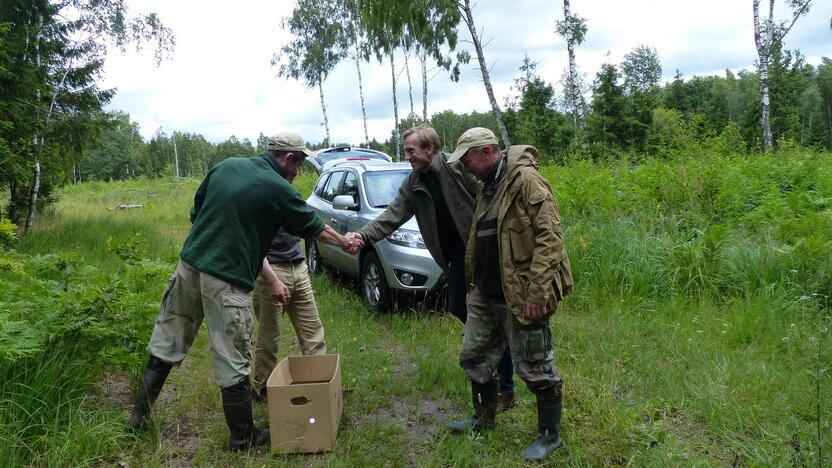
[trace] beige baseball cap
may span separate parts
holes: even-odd
[[[470,148],[495,144],[495,145],[499,144],[497,138],[491,130],[481,127],[475,127],[466,131],[459,137],[455,151],[450,157],[448,161],[449,163],[459,160]]]
[[[282,151],[295,151],[303,153],[307,157],[312,154],[305,145],[305,141],[299,134],[292,132],[282,132],[273,135],[268,138],[267,150]]]

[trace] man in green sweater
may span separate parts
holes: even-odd
[[[172,367],[183,362],[203,320],[207,323],[214,376],[221,389],[224,413],[230,432],[229,449],[238,451],[269,441],[269,431],[255,427],[252,419],[250,372],[253,323],[249,293],[254,287],[256,277],[267,262],[265,258],[271,241],[281,227],[292,234],[349,249],[361,240],[348,240],[324,224],[291,184],[309,152],[299,134],[284,132],[270,137],[266,153],[250,158],[228,158],[211,169],[197,190],[190,216],[192,227],[180,253],[180,260],[162,299],[160,311],[148,347],[149,356],[129,424],[140,430]]]

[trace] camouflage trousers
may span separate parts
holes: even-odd
[[[266,387],[268,379],[277,363],[282,315],[286,312],[295,330],[300,351],[304,355],[315,355],[326,354],[326,349],[324,329],[318,312],[306,262],[295,263],[284,262],[269,265],[289,290],[290,295],[286,305],[280,304],[272,297],[270,285],[262,273],[258,276],[253,293],[254,312],[258,322],[258,332],[255,342],[253,388],[259,392]]]
[[[147,349],[149,353],[170,364],[177,365],[183,361],[196,336],[202,321],[207,324],[213,371],[217,383],[222,387],[232,386],[249,377],[252,349],[253,319],[251,309],[251,299],[247,291],[196,269],[180,260],[163,296],[159,314]]]
[[[514,370],[517,375],[524,380],[531,392],[538,392],[561,382],[561,376],[554,362],[554,355],[548,318],[529,325],[522,325],[513,315],[503,300],[490,299],[475,288],[469,293],[467,303],[468,313],[459,360],[460,365],[470,379],[481,384],[497,378],[497,366],[506,347],[506,340],[511,350]]]

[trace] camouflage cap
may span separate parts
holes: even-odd
[[[303,153],[307,157],[312,154],[305,145],[304,139],[299,134],[292,132],[280,132],[269,137],[267,146],[267,150],[280,151],[295,151]]]
[[[498,140],[492,131],[486,128],[480,127],[475,127],[466,131],[459,137],[455,151],[450,157],[448,161],[450,163],[458,160],[471,148],[489,145],[499,145]]]

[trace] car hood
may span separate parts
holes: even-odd
[[[419,231],[419,227],[417,222],[415,216],[413,216],[399,228],[404,229],[415,231]],[[373,208],[368,211],[368,219],[374,219],[386,210],[378,208]]]

